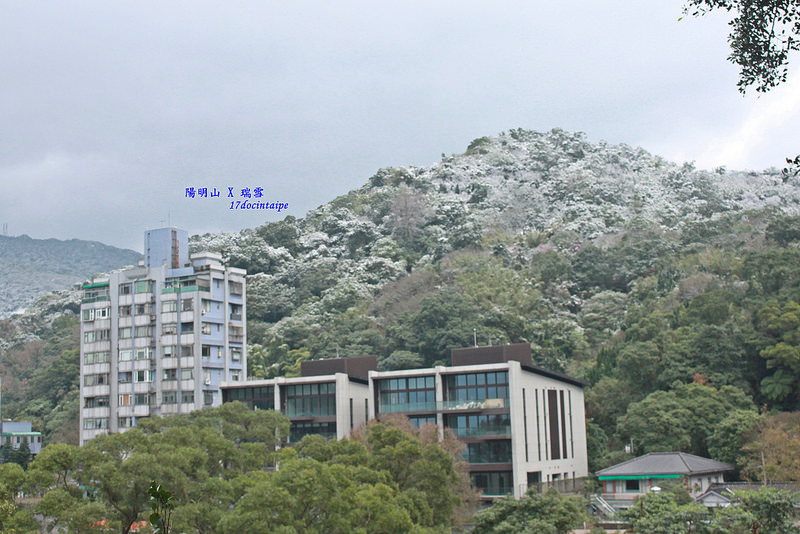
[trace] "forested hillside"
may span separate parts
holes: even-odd
[[[472,345],[475,333],[479,343],[531,342],[536,363],[586,379],[593,385],[588,391],[593,469],[619,459],[623,443],[633,442],[635,453],[675,448],[736,461],[754,423],[775,425],[766,413],[798,409],[800,298],[800,190],[797,177],[786,177],[777,170],[759,172],[697,171],[625,145],[590,144],[581,133],[515,131],[472,141],[463,155],[446,156],[429,168],[381,169],[363,186],[299,218],[291,217],[237,234],[194,236],[193,247],[218,249],[231,264],[248,269],[248,333],[251,377],[296,373],[301,359],[376,354],[383,369],[429,365],[447,360],[450,348]],[[736,428],[738,444],[731,448],[729,430]]]
[[[428,168],[381,169],[361,187],[299,218],[291,217],[239,233],[193,236],[191,248],[219,250],[230,264],[247,269],[249,376],[272,376],[297,373],[302,359],[376,354],[382,369],[428,366],[448,359],[450,349],[480,343],[530,342],[535,363],[587,380],[591,468],[597,469],[623,458],[622,445],[632,443],[635,452],[678,449],[737,463],[745,477],[759,476],[753,459],[766,449],[766,465],[776,476],[800,478],[800,468],[779,460],[800,443],[790,412],[800,409],[797,377],[800,370],[800,183],[774,169],[763,172],[699,171],[624,145],[592,144],[580,133],[514,131],[472,141],[464,154],[448,156]]]
[[[32,304],[38,297],[47,292],[64,289],[75,283],[80,282],[93,274],[136,263],[141,255],[134,251],[116,248],[101,243],[74,239],[67,241],[52,239],[33,239],[25,235],[14,237],[0,236],[0,318],[6,317],[11,313]]]

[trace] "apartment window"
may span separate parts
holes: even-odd
[[[238,304],[230,304],[230,320],[242,320],[242,306]]]
[[[229,284],[230,293],[233,295],[242,295],[243,293],[243,284],[240,282],[230,281]]]
[[[98,341],[109,340],[109,330],[95,330],[93,331],[88,331],[84,333],[84,343],[90,343]]]
[[[140,326],[135,328],[135,337],[139,338],[142,337],[153,337],[153,326]]]
[[[108,418],[85,418],[83,428],[86,429],[104,429],[108,428]]]
[[[140,348],[136,349],[136,360],[146,360],[152,358],[152,349],[148,347]]]
[[[133,398],[132,394],[120,394],[118,397],[118,405],[121,406],[128,406],[132,404]]]
[[[82,310],[82,320],[85,321],[93,321],[95,317],[95,310],[90,308],[91,309],[86,309]]]
[[[135,308],[136,312],[135,310],[136,315],[148,315],[153,312],[152,311],[152,305],[149,303],[145,303],[141,304],[137,304]]]
[[[231,370],[230,372],[232,381],[239,381],[240,379],[240,371],[238,370]]]
[[[512,459],[511,440],[493,440],[486,441],[467,443],[467,447],[463,452],[464,460],[472,464],[499,463],[511,463]]]
[[[205,358],[207,358],[211,356],[211,347],[207,345],[202,345],[201,348],[201,356]]]
[[[204,406],[209,406],[213,405],[214,397],[213,392],[209,391],[204,391],[203,394],[203,402]]]
[[[118,312],[120,317],[127,317],[131,316],[132,309],[132,305],[125,305],[118,308]]]
[[[135,293],[153,293],[153,280],[141,280],[135,282]]]
[[[435,383],[434,376],[422,376],[418,377],[384,379],[379,381],[380,401],[380,413],[389,413],[401,411],[430,410],[435,410]]]
[[[172,335],[177,334],[177,324],[175,323],[166,323],[162,324],[162,334],[165,335]]]
[[[127,339],[132,337],[133,328],[129,327],[121,327],[123,328],[119,328],[119,338],[122,339]]]
[[[133,418],[128,416],[129,417],[118,417],[118,427],[121,428],[128,428],[132,427],[133,423]]]
[[[133,352],[132,350],[120,350],[119,353],[118,360],[121,361],[128,361],[132,360],[132,356]]]
[[[286,413],[289,417],[304,416],[310,416],[314,417],[335,415],[336,411],[335,398],[335,383],[322,383],[320,384],[305,384],[291,385],[286,387]]]
[[[104,308],[99,308],[95,310],[95,318],[97,319],[101,319],[108,318],[110,315],[110,309],[111,308],[108,307]]]
[[[425,415],[423,416],[408,416],[409,420],[416,429],[421,429],[424,425],[428,424],[433,425],[437,425],[437,419],[435,415]]]
[[[192,357],[193,355],[193,345],[184,345],[182,346],[181,347],[181,356],[184,357]]]
[[[177,376],[177,370],[175,369],[163,369],[163,373],[162,380],[166,381],[175,380],[176,380]]]
[[[109,362],[110,356],[110,351],[99,351],[97,352],[89,352],[84,354],[84,363],[86,364],[105,363]]]
[[[445,416],[445,426],[451,429],[458,437],[473,436],[490,436],[511,435],[509,414],[475,414],[473,415],[449,415]]]
[[[640,490],[640,481],[638,480],[626,480],[625,483],[625,491],[628,492],[639,492]]]
[[[162,357],[165,358],[169,358],[176,357],[177,355],[177,350],[175,345],[164,345],[166,346],[162,346]]]
[[[162,404],[177,404],[177,391],[162,391]]]
[[[243,342],[243,328],[238,326],[234,326],[230,325],[229,328],[229,338],[231,342],[237,342],[239,343]]]
[[[211,310],[211,301],[206,299],[202,299],[201,302],[201,312],[204,314],[209,313]]]
[[[447,388],[447,399],[453,401],[484,401],[488,399],[499,399],[508,400],[508,374],[505,370],[496,372],[474,373],[466,374],[448,375],[446,380]]]
[[[183,391],[181,394],[181,403],[184,404],[193,404],[194,402],[194,392],[192,391]]]
[[[194,307],[193,306],[193,299],[191,298],[186,298],[188,299],[183,299],[181,302],[181,310],[185,312],[186,311],[193,311]]]
[[[84,385],[86,386],[107,385],[109,382],[109,373],[100,373],[98,374],[90,374],[84,376]]]
[[[135,393],[134,396],[134,405],[151,405],[151,399],[152,395],[148,393]]]
[[[189,380],[193,379],[193,369],[189,368],[182,368],[181,371],[181,380]]]
[[[124,284],[120,284],[119,287],[119,294],[122,295],[130,295],[132,292],[132,284],[130,283],[126,283]]]
[[[122,384],[130,383],[132,380],[132,372],[128,371],[124,372],[119,372],[118,375],[118,382]]]
[[[177,301],[175,300],[168,300],[162,302],[162,312],[165,313],[172,312],[176,312],[177,310]]]
[[[138,370],[134,372],[134,382],[152,382],[152,370]]]
[[[298,442],[306,435],[313,434],[317,434],[329,439],[334,439],[336,436],[336,422],[324,423],[310,423],[292,422],[290,430],[289,442]]]
[[[497,496],[505,495],[509,493],[513,493],[512,475],[512,471],[499,471],[497,472],[474,472],[470,473],[472,481],[474,487],[481,490],[484,495]]]
[[[231,354],[231,360],[236,361],[241,361],[242,351],[240,348],[231,348],[230,352]]]
[[[185,322],[181,323],[181,332],[182,334],[193,333],[194,331],[194,323],[192,322]]]
[[[95,397],[88,397],[84,399],[84,408],[94,408],[105,407],[109,406],[109,396],[99,396]]]

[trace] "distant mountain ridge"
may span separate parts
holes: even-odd
[[[0,318],[31,305],[41,295],[51,291],[65,289],[95,273],[107,271],[138,262],[141,254],[131,250],[121,249],[98,242],[81,240],[34,239],[26,235],[16,237],[0,236]]]

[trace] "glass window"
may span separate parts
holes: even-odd
[[[194,392],[192,391],[183,391],[181,394],[181,403],[184,404],[190,403],[194,403]]]
[[[153,280],[140,280],[135,282],[135,293],[153,293]]]
[[[181,369],[181,379],[184,380],[191,380],[193,377],[193,369],[189,368],[185,368]]]
[[[162,391],[162,404],[177,404],[177,391]]]
[[[167,335],[172,335],[177,334],[177,324],[175,323],[166,323],[162,324],[162,334]]]
[[[122,295],[128,295],[132,293],[132,284],[130,283],[126,283],[124,284],[120,284],[119,287],[119,294]]]
[[[184,311],[193,311],[193,299],[191,298],[186,298],[181,300],[181,310]]]
[[[127,350],[120,350],[119,353],[118,360],[121,361],[129,361],[132,359],[132,355],[133,351],[129,350],[125,349]]]
[[[163,373],[162,380],[167,381],[172,380],[176,380],[177,376],[177,370],[175,369],[163,369]]]
[[[95,310],[93,309],[86,309],[82,310],[82,320],[85,321],[93,321],[95,316]]]
[[[134,382],[152,382],[152,370],[138,370],[134,372]]]
[[[119,338],[122,339],[132,338],[132,333],[133,331],[131,327],[121,327],[123,328],[119,328]]]
[[[162,302],[162,313],[176,312],[177,310],[177,301],[175,300],[167,300]]]
[[[153,326],[140,326],[135,328],[135,337],[139,338],[142,337],[152,337],[153,333]]]
[[[132,309],[132,305],[125,305],[119,307],[119,316],[122,317],[126,317],[131,316]]]
[[[175,357],[177,356],[177,352],[176,347],[175,345],[164,345],[166,346],[162,346],[162,357],[167,358]]]

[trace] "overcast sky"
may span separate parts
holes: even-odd
[[[433,164],[445,153],[462,153],[472,139],[519,127],[543,132],[554,127],[585,132],[590,140],[635,145],[676,162],[695,161],[699,168],[764,169],[800,152],[800,59],[795,55],[789,82],[766,95],[741,95],[736,91],[737,68],[727,62],[727,29],[725,15],[680,20],[682,2],[669,0],[550,1],[292,1],[247,0],[71,1],[56,2],[0,0],[0,224],[8,224],[8,235],[27,234],[34,238],[87,239],[141,251],[143,230],[172,224],[194,233],[236,231],[290,215],[298,216],[366,182],[380,167]],[[226,188],[264,188],[263,201],[289,203],[283,212],[231,210]],[[185,198],[187,187],[218,189],[220,198]]]

